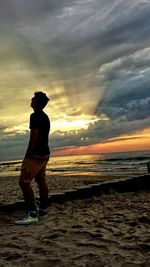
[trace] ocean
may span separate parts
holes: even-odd
[[[137,175],[143,174],[147,173],[147,164],[150,160],[150,151],[139,151],[135,152],[131,152],[113,153],[107,154],[85,155],[75,156],[69,155],[71,156],[57,157],[51,157],[48,163],[47,167],[47,171],[48,175],[55,175],[53,174],[66,176],[77,175],[105,175],[109,174],[118,175],[122,174]],[[21,164],[21,160],[16,160],[14,161],[10,161],[0,162],[0,177],[16,176],[18,177],[20,172]]]

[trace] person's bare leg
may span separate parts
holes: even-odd
[[[23,195],[26,205],[27,211],[36,211],[35,201],[34,194],[34,193],[31,187],[30,183],[22,181],[19,181],[19,184],[21,188]]]
[[[48,187],[47,183],[45,179],[45,173],[46,165],[35,177],[35,181],[37,182],[39,189],[40,200],[40,204],[39,208],[45,210],[46,210],[47,206],[48,198]]]

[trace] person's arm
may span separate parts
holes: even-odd
[[[29,158],[33,155],[35,146],[37,142],[38,136],[38,129],[31,129],[30,132],[30,138],[27,150],[25,156],[25,158]]]

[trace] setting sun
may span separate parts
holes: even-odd
[[[57,120],[53,122],[52,121],[52,126],[51,131],[54,132],[58,130],[58,129],[62,131],[77,131],[81,129],[87,129],[89,125],[89,123],[93,123],[97,121],[98,120],[97,116],[92,115],[88,115],[83,114],[74,117],[64,116],[64,120],[62,117],[62,120]]]

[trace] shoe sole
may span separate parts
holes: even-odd
[[[14,224],[17,225],[29,225],[38,223],[38,219],[37,221],[31,222],[27,222],[15,221]]]

